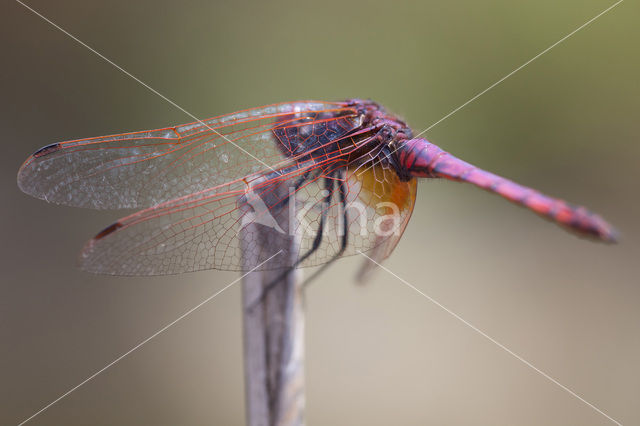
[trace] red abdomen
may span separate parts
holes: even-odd
[[[580,206],[572,205],[562,200],[550,197],[528,187],[520,185],[509,180],[478,168],[457,158],[424,139],[412,139],[402,143],[397,152],[398,163],[408,175],[417,177],[434,178],[446,178],[451,180],[470,183],[484,189],[498,194],[510,201],[523,206],[569,229],[584,235],[592,236],[607,242],[615,242],[617,238],[617,233],[614,228],[599,216]]]

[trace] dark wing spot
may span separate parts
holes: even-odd
[[[109,226],[104,229],[94,237],[94,240],[99,240],[112,233],[123,226],[121,222],[115,222]]]
[[[45,146],[36,151],[33,155],[34,158],[37,158],[45,156],[57,151],[61,149],[61,147],[60,143],[56,143]]]

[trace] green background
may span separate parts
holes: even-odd
[[[627,0],[429,131],[425,137],[468,162],[597,211],[619,228],[623,241],[613,247],[580,239],[490,194],[450,182],[421,182],[412,221],[387,267],[625,425],[640,424],[640,228],[638,116],[640,109],[638,4]],[[455,1],[451,2],[359,1],[272,2],[60,1],[30,0],[28,4],[199,118],[269,103],[302,99],[372,98],[406,119],[416,131],[421,131],[614,3],[610,1]],[[2,270],[0,301],[0,424],[17,424],[237,277],[234,273],[213,271],[158,278],[121,278],[88,275],[74,268],[74,258],[84,241],[122,214],[60,207],[31,198],[19,192],[14,179],[21,162],[35,149],[52,142],[177,124],[193,120],[17,3],[8,0],[0,5],[1,102],[0,255]],[[382,270],[364,287],[350,280],[362,260],[354,257],[340,261],[307,291],[307,419],[309,424],[562,425],[605,425],[611,422]],[[235,286],[32,420],[33,425],[169,425],[242,424],[244,420],[240,286]]]

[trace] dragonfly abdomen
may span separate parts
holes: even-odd
[[[476,167],[444,151],[437,146],[423,139],[412,139],[401,144],[397,151],[398,164],[409,176],[432,178],[444,178],[461,182],[467,182],[484,189],[498,194],[510,201],[527,208],[545,217],[581,234],[592,236],[607,242],[615,242],[617,237],[616,230],[599,216],[584,207],[570,204],[565,201],[545,195],[536,190],[516,183],[512,181]]]

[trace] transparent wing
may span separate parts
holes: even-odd
[[[411,215],[415,203],[417,183],[415,179],[403,182],[392,169],[380,166],[355,169],[348,168],[344,177],[330,177],[336,181],[333,190],[329,191],[325,188],[319,191],[319,186],[324,185],[318,180],[314,182],[316,189],[307,189],[313,194],[330,192],[331,200],[328,206],[323,205],[321,197],[297,196],[305,201],[297,205],[299,219],[297,233],[302,236],[300,256],[309,251],[313,246],[324,213],[323,237],[318,248],[300,266],[315,266],[323,264],[337,256],[349,256],[363,252],[381,262],[389,256],[399,241]],[[340,202],[340,185],[345,188],[345,209]]]
[[[291,267],[320,265],[337,257],[375,250],[377,259],[388,255],[399,239],[412,211],[415,198],[415,180],[403,183],[391,169],[376,167],[361,175],[348,169],[345,160],[328,160],[320,164],[312,162],[246,180],[240,180],[163,203],[120,220],[100,233],[84,247],[80,260],[81,266],[91,272],[120,275],[161,275],[209,269],[248,270],[273,254],[274,246],[283,247],[275,239],[297,237],[298,243],[286,246],[285,251],[259,268],[264,269],[283,269]],[[269,228],[272,240],[265,241],[261,227]],[[346,213],[342,202],[343,196],[347,204]]]
[[[359,201],[367,205],[373,220],[367,222],[369,230],[369,237],[360,251],[367,254],[373,261],[365,258],[356,276],[357,282],[365,282],[377,265],[389,257],[399,242],[406,228],[414,208],[417,194],[417,180],[413,178],[407,181],[401,180],[394,170],[381,166],[373,167],[366,167],[364,172],[356,171],[353,175],[360,187]]]
[[[53,144],[39,150],[24,162],[18,174],[18,185],[26,193],[53,203],[100,209],[131,208],[148,207],[192,193],[212,188],[245,176],[281,168],[289,161],[295,148],[274,135],[274,126],[280,126],[283,135],[294,134],[303,122],[308,130],[315,120],[344,119],[352,129],[356,124],[356,112],[345,104],[309,101],[267,105],[193,123],[162,129],[77,140]],[[287,127],[287,122],[297,123]]]

